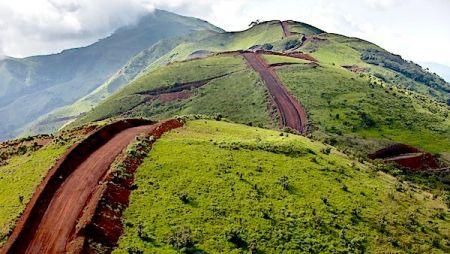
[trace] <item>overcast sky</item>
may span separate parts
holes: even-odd
[[[84,46],[108,35],[120,26],[132,24],[140,17],[157,8],[169,10],[186,15],[199,17],[227,30],[241,30],[247,28],[250,21],[257,19],[263,20],[276,19],[293,19],[311,24],[327,31],[357,37],[371,41],[394,53],[399,53],[407,59],[422,62],[433,62],[450,65],[450,0],[276,0],[0,0],[0,55],[19,57],[41,54],[55,53],[67,48]]]

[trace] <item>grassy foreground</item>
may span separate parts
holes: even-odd
[[[0,246],[6,241],[7,237],[12,230],[18,217],[21,215],[35,190],[45,176],[56,161],[67,149],[74,141],[73,140],[66,142],[61,142],[54,141],[40,149],[35,151],[29,151],[23,154],[18,154],[9,158],[5,165],[0,166]]]
[[[360,253],[365,251],[380,253],[412,252],[419,253],[444,253],[450,251],[449,240],[449,215],[448,208],[441,199],[417,187],[375,170],[371,166],[359,164],[339,153],[335,149],[299,136],[222,122],[199,120],[188,122],[186,126],[168,134],[156,142],[148,157],[136,173],[135,189],[131,196],[131,203],[124,216],[125,232],[115,253],[175,253],[179,251],[190,253],[295,253],[341,252]]]

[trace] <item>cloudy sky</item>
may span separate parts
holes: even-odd
[[[19,57],[41,54],[55,53],[67,48],[84,46],[108,35],[120,26],[133,24],[140,17],[157,8],[169,10],[186,15],[199,17],[227,30],[237,30],[246,29],[251,20],[292,19],[308,23],[330,32],[359,37],[373,42],[410,60],[421,62],[434,62],[450,66],[450,0],[275,0],[0,0],[0,55]]]

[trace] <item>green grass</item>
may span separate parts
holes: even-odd
[[[219,115],[233,121],[263,127],[274,127],[275,125],[267,112],[267,103],[268,93],[256,73],[246,69],[222,78],[214,80],[202,88],[197,90],[192,98],[185,100],[161,103],[158,99],[150,103],[142,104],[127,113],[127,117],[147,117],[151,116],[154,119],[166,119],[178,115],[188,115],[199,114],[213,116]],[[242,99],[235,100],[237,95]]]
[[[442,153],[450,150],[450,123],[448,119],[449,110],[444,106],[430,99],[426,100],[404,90],[389,87],[371,78],[367,75],[357,75],[340,67],[321,63],[321,67],[315,68],[298,65],[285,67],[278,69],[278,73],[284,83],[305,107],[314,126],[313,134],[328,142],[358,151],[371,152],[393,141],[410,144],[434,153]]]
[[[266,89],[255,72],[247,66],[243,58],[230,56],[217,56],[204,59],[175,63],[152,71],[133,82],[124,89],[104,102],[75,124],[76,125],[123,114],[129,117],[150,117],[156,119],[162,119],[172,117],[176,115],[197,114],[205,114],[212,115],[219,114],[232,120],[243,123],[267,127],[272,126],[270,116],[268,112],[267,94]],[[158,100],[144,103],[145,96],[137,93],[159,87],[170,86],[176,83],[186,83],[220,76],[225,74],[229,74],[221,78],[215,79],[202,88],[193,90],[194,96],[186,100],[162,103]]]
[[[305,64],[310,63],[310,61],[296,58],[292,57],[283,56],[277,55],[269,55],[263,54],[265,55],[262,55],[263,58],[269,65],[274,64],[286,63],[288,64],[292,63],[297,64]]]
[[[53,143],[34,152],[30,152],[20,156],[15,156],[8,160],[8,164],[0,167],[0,245],[3,244],[7,236],[14,226],[17,218],[20,216],[35,190],[48,171],[55,162],[67,149],[68,145],[58,145]]]
[[[355,65],[366,68],[370,74],[383,77],[390,87],[391,86],[400,87],[429,96],[440,101],[444,101],[450,96],[440,89],[434,88],[422,82],[418,82],[403,75],[402,73],[394,71],[381,65],[369,64],[361,59],[361,55],[368,50],[374,50],[382,52],[386,52],[385,50],[374,44],[357,38],[352,38],[335,34],[321,34],[316,37],[323,39],[318,41],[307,41],[300,50],[308,52],[321,62],[336,66],[351,65]],[[402,67],[407,68],[407,66]]]
[[[136,190],[132,192],[130,205],[124,215],[125,233],[120,240],[118,249],[113,253],[140,253],[174,253],[178,251],[194,253],[278,253],[359,252],[386,253],[410,252],[423,253],[444,253],[449,251],[448,241],[449,237],[448,208],[441,200],[415,186],[399,181],[393,177],[352,161],[332,148],[306,138],[298,136],[222,122],[199,120],[186,123],[186,127],[171,132],[156,142],[149,156],[136,173]]]

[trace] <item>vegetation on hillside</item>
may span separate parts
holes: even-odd
[[[227,56],[216,56],[198,60],[175,63],[149,72],[133,82],[90,112],[72,125],[77,125],[111,117],[123,116],[132,117],[149,117],[157,119],[163,119],[177,115],[196,114],[220,115],[237,122],[267,127],[273,126],[269,112],[268,97],[266,89],[255,72],[250,69],[241,57]],[[163,102],[159,99],[148,100],[148,96],[141,93],[159,87],[169,87],[190,82],[214,78],[201,88],[190,90],[193,96],[187,99]]]
[[[403,142],[436,153],[448,152],[450,147],[450,130],[449,111],[447,107],[430,99],[405,90],[387,86],[383,81],[368,74],[351,72],[339,66],[324,64],[320,66],[302,65],[291,65],[276,69],[279,75],[284,83],[306,108],[311,122],[314,136],[330,144],[339,146],[347,150],[369,153],[381,148],[390,142]]]
[[[403,182],[368,165],[358,164],[331,147],[294,135],[222,122],[199,120],[188,122],[186,127],[172,132],[156,142],[148,158],[136,173],[135,189],[131,195],[131,203],[125,214],[125,232],[115,253],[233,253],[271,253],[278,252],[291,253],[348,252],[352,253],[373,252],[413,252],[444,253],[449,251],[449,215],[448,208],[439,196],[435,196],[408,182]]]
[[[415,63],[404,60],[401,56],[392,54],[392,53],[370,49],[363,51],[361,59],[366,62],[372,64],[382,66],[397,72],[415,81],[420,82],[430,87],[443,93],[450,93],[450,86],[447,82],[437,75],[424,70],[422,67]]]
[[[9,235],[12,231],[17,219],[22,213],[37,187],[53,165],[72,144],[84,137],[85,133],[83,129],[78,129],[52,136],[36,137],[31,137],[7,143],[2,143],[0,147],[0,242],[0,246],[4,243]]]
[[[166,11],[156,10],[151,14],[145,15],[139,20],[137,24],[124,27],[117,30],[112,35],[86,47],[65,50],[60,53],[44,56],[34,56],[21,59],[13,58],[7,58],[0,61],[0,119],[0,140],[12,138],[24,131],[28,126],[40,117],[56,109],[73,103],[95,90],[111,77],[115,72],[126,64],[132,57],[163,39],[172,38],[188,34],[198,30],[206,30],[222,32],[222,30],[204,21],[194,18],[180,16]]]

